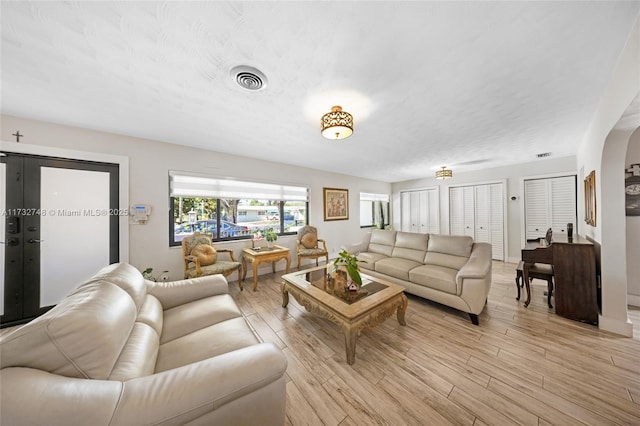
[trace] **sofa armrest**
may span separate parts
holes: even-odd
[[[96,425],[109,425],[113,414],[118,404],[124,385],[119,381],[94,380],[65,377],[37,369],[14,367],[1,369],[0,376],[1,423],[9,425]]]
[[[147,424],[183,424],[202,416],[206,416],[228,403],[258,391],[280,380],[282,388],[280,392],[269,392],[268,398],[279,403],[279,407],[274,403],[270,405],[274,413],[262,413],[256,410],[251,410],[241,403],[238,408],[238,420],[244,415],[252,415],[257,417],[245,424],[275,424],[267,418],[271,415],[284,420],[284,411],[286,396],[284,376],[288,364],[281,350],[271,343],[261,343],[171,370],[125,382],[120,402],[114,415],[112,424],[129,424],[143,421]],[[214,419],[209,418],[211,424],[217,423]]]
[[[469,259],[458,272],[456,279],[458,283],[467,278],[480,279],[485,278],[491,270],[491,245],[488,243],[474,243]]]
[[[369,244],[371,237],[371,232],[369,232],[365,235],[363,240],[359,242],[351,243],[340,246],[340,250],[346,250],[350,254],[354,254],[368,251]]]
[[[165,310],[180,305],[207,297],[228,293],[228,284],[226,278],[220,274],[215,274],[191,279],[187,279],[169,282],[158,282],[146,281],[147,287],[147,293],[158,298]]]
[[[127,381],[91,380],[65,377],[39,370],[26,368],[7,368],[0,372],[2,384],[1,394],[2,424],[127,425],[150,424],[174,425],[187,423],[202,416],[208,415],[228,403],[257,391],[281,379],[282,386],[281,394],[270,392],[266,397],[274,401],[282,401],[280,414],[274,406],[274,413],[264,413],[254,410],[248,410],[250,415],[256,416],[254,424],[277,424],[268,420],[269,415],[284,420],[285,382],[283,377],[287,366],[286,359],[280,350],[271,343],[255,345],[168,371]]]

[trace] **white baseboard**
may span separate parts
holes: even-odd
[[[627,304],[636,307],[640,307],[640,296],[637,295],[627,294]]]
[[[622,321],[615,319],[599,315],[599,321],[598,326],[600,330],[606,331],[621,335],[627,337],[633,337],[633,326],[632,322],[627,319],[626,321]]]

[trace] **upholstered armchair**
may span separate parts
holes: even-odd
[[[297,265],[299,270],[302,258],[311,258],[316,260],[316,267],[318,264],[318,258],[322,257],[326,257],[326,264],[329,260],[325,239],[318,239],[317,234],[317,228],[307,225],[301,228],[298,232],[296,244],[297,258]],[[322,243],[322,247],[320,247],[320,243]]]
[[[240,268],[241,264],[235,260],[232,249],[217,249],[213,247],[211,234],[202,234],[196,231],[193,235],[186,237],[182,240],[182,252],[184,263],[184,278],[194,278],[207,275],[221,274],[227,277],[237,270],[238,274],[238,282],[241,290],[243,289],[240,278]],[[222,260],[218,258],[220,253],[227,254],[231,260]]]

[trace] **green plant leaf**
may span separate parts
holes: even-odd
[[[350,265],[347,265],[347,270],[351,279],[357,283],[358,285],[362,285],[362,280],[357,268],[357,265],[352,264],[348,264]]]

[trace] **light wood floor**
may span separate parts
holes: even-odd
[[[486,309],[480,317],[480,327],[473,326],[466,314],[410,295],[405,327],[400,326],[394,316],[378,327],[363,331],[358,340],[355,365],[346,364],[344,341],[336,325],[305,311],[292,297],[287,308],[281,308],[280,273],[260,276],[258,291],[239,291],[235,281],[230,286],[232,295],[261,339],[279,345],[288,360],[287,379],[287,423],[291,425],[466,425],[640,425],[640,329],[636,328],[634,338],[630,339],[599,331],[596,327],[564,319],[547,308],[545,295],[546,283],[534,280],[531,306],[527,308],[515,299],[515,265],[494,261],[492,288]],[[632,310],[630,314],[636,324],[640,323],[640,310]]]

